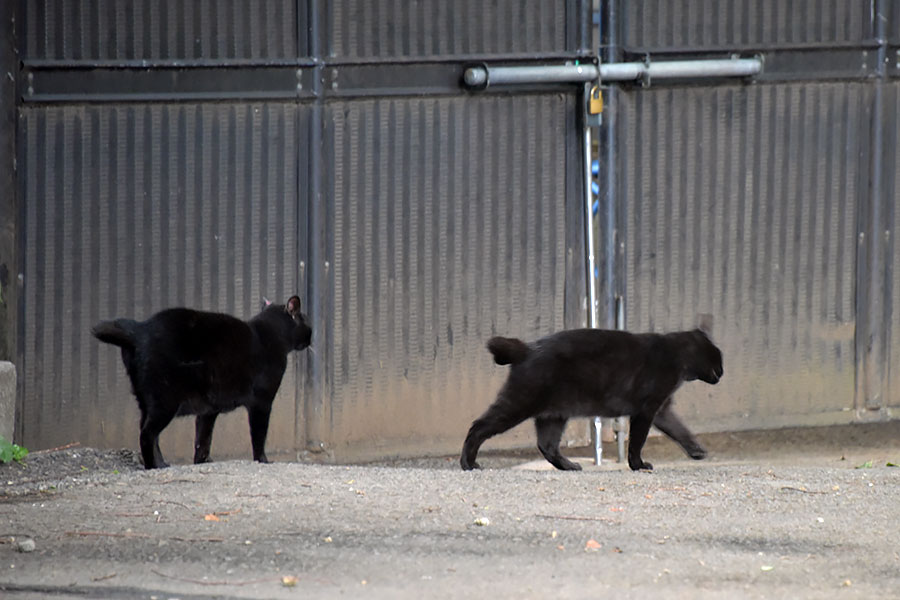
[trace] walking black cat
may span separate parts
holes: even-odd
[[[101,341],[121,347],[122,357],[140,409],[140,448],[146,469],[167,467],[159,448],[158,436],[175,416],[196,415],[196,429],[194,463],[208,462],[214,425],[218,414],[243,406],[247,407],[254,460],[266,463],[265,444],[272,403],[280,385],[287,363],[287,355],[294,350],[302,350],[310,345],[312,332],[301,310],[299,297],[293,296],[283,305],[268,304],[257,316],[246,322],[229,315],[182,308],[166,309],[141,322],[124,318],[98,323],[91,332]]]
[[[717,383],[723,374],[722,354],[703,331],[697,330],[664,334],[640,334],[592,329],[579,329],[555,333],[529,344],[514,338],[493,337],[486,343],[498,365],[512,365],[510,374],[493,404],[471,425],[463,447],[460,462],[464,471],[479,467],[475,457],[484,440],[509,429],[529,418],[534,418],[539,450],[550,463],[560,470],[580,470],[581,466],[561,456],[559,444],[567,419],[580,416],[630,417],[628,461],[631,470],[652,469],[652,464],[642,461],[641,452],[652,424],[680,444],[690,457],[701,460],[707,453],[672,410],[672,396],[682,382],[698,379],[711,384]]]

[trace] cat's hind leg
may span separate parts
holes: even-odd
[[[582,466],[569,460],[560,453],[559,445],[567,420],[567,419],[559,417],[536,417],[535,421],[538,443],[538,448],[547,461],[560,470],[582,470]]]
[[[162,468],[169,466],[164,460],[159,447],[158,436],[172,420],[175,416],[175,412],[149,408],[142,417],[140,436],[140,446],[145,469]]]
[[[507,398],[505,392],[501,391],[500,396],[487,410],[484,414],[472,423],[464,443],[460,459],[460,464],[463,470],[468,470],[481,468],[476,459],[479,448],[489,438],[509,430],[531,416],[531,414],[517,410]]]
[[[195,450],[193,460],[194,464],[198,464],[210,462],[210,453],[212,436],[214,427],[218,413],[208,413],[196,415],[195,432]]]

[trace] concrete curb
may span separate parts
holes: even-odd
[[[0,435],[9,441],[13,441],[15,425],[16,393],[16,369],[12,362],[5,361],[0,361]]]

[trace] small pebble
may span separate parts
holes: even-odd
[[[30,538],[25,538],[17,541],[16,547],[18,552],[29,553],[34,551],[36,547],[34,540]]]

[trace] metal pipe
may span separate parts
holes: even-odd
[[[592,136],[591,127],[587,125],[586,115],[588,99],[590,92],[590,85],[586,83],[584,91],[584,144],[583,152],[584,158],[585,213],[587,266],[588,308],[589,327],[594,328],[598,326],[597,304],[595,280],[595,265],[592,198],[592,181],[591,162]],[[594,417],[594,458],[595,464],[600,465],[602,458],[602,424],[599,417]]]
[[[590,63],[578,65],[525,66],[508,66],[494,67],[485,65],[469,67],[465,70],[464,77],[465,83],[472,87],[484,87],[491,85],[538,83],[573,83],[594,81],[597,77],[597,67]]]
[[[615,418],[614,429],[616,436],[618,460],[620,463],[625,461],[625,442],[626,438],[625,434],[626,424],[625,416],[620,416]],[[616,307],[616,330],[625,330],[625,304],[624,297],[618,296]]]
[[[601,81],[624,81],[635,80],[647,77],[654,79],[706,77],[738,77],[758,74],[762,68],[762,60],[757,58],[739,59],[693,60],[652,62],[610,63],[600,65],[599,72]]]
[[[594,81],[599,77],[601,81],[621,81],[636,80],[647,77],[665,79],[704,77],[750,76],[760,72],[762,68],[762,60],[758,58],[745,58],[743,59],[725,59],[685,61],[606,63],[599,66],[588,63],[576,65],[520,66],[506,66],[494,67],[486,65],[473,66],[466,69],[464,73],[464,82],[471,87],[485,87],[492,85],[550,83],[574,83]]]
[[[613,267],[615,260],[615,197],[614,124],[606,120],[600,130],[598,142],[600,147],[598,168],[606,164],[604,188],[606,193],[598,194],[599,199],[606,204],[606,220],[602,232],[605,246],[604,277],[605,300],[607,307],[604,326],[611,329],[615,326],[615,281],[613,275]],[[600,21],[597,25],[599,31],[600,49],[600,58],[602,62],[615,63],[621,60],[621,49],[618,43],[618,33],[619,21],[617,13],[618,1],[607,1],[601,3]],[[595,434],[594,463],[599,466],[602,461],[602,418],[596,415],[593,420]],[[615,90],[611,90],[607,97],[608,107],[614,108]]]

